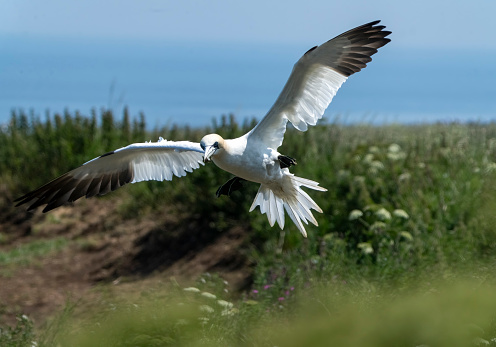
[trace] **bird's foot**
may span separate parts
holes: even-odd
[[[283,155],[279,155],[278,158],[278,159],[280,163],[280,169],[287,168],[293,165],[297,165],[297,163],[295,159],[291,157]]]
[[[241,180],[242,181],[244,181],[244,179],[235,176],[228,181],[224,184],[219,187],[216,193],[216,196],[219,197],[222,195],[230,196],[231,193],[242,188]]]

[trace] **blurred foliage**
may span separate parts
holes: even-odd
[[[3,176],[12,176],[7,182],[13,183],[12,188],[16,193],[34,188],[66,172],[99,155],[132,142],[143,142],[146,135],[146,126],[143,113],[133,121],[131,126],[127,109],[124,110],[123,119],[120,123],[115,120],[111,110],[102,109],[98,118],[96,109],[92,111],[90,116],[83,116],[77,111],[72,114],[67,110],[62,114],[56,113],[52,115],[47,111],[44,121],[32,111],[28,114],[21,110],[13,110],[8,124],[3,126],[0,132],[0,169]]]
[[[242,299],[232,302],[224,291],[215,292],[207,291],[205,287],[220,289],[224,286],[213,278],[200,278],[196,286],[183,288],[176,284],[150,288],[138,295],[129,295],[125,297],[110,296],[91,303],[85,314],[65,316],[53,339],[46,340],[41,336],[37,341],[38,346],[231,346],[445,346],[470,346],[493,345],[496,341],[496,329],[495,320],[496,298],[494,283],[485,283],[476,277],[469,280],[445,283],[438,280],[429,284],[430,288],[422,292],[405,290],[399,295],[381,286],[374,287],[365,282],[360,285],[336,282],[331,285],[318,285],[303,291],[293,289],[272,301],[263,294],[269,289],[254,290]]]
[[[0,346],[5,347],[29,347],[36,346],[36,341],[35,341],[37,337],[34,330],[33,323],[25,314],[20,316],[16,317],[17,322],[14,327],[0,327]]]

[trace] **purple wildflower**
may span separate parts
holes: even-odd
[[[255,290],[254,288],[253,293],[258,294],[258,290],[256,288]]]
[[[283,297],[279,297],[278,299],[279,301],[283,301],[286,299]]]
[[[264,288],[264,290],[266,290],[270,288],[272,286],[270,285],[265,285]]]

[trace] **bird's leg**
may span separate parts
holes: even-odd
[[[295,159],[291,157],[283,155],[279,155],[278,158],[278,159],[280,163],[280,169],[287,168],[293,165],[297,165],[297,163]]]
[[[245,181],[242,178],[235,176],[228,181],[224,184],[219,187],[216,193],[216,196],[219,197],[222,195],[230,196],[231,193],[242,188],[242,186],[241,181]]]

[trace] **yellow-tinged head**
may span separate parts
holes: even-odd
[[[204,162],[211,160],[211,157],[215,155],[219,150],[223,150],[225,145],[224,140],[220,135],[216,134],[208,134],[210,135],[205,135],[200,142],[200,145],[204,151]]]

